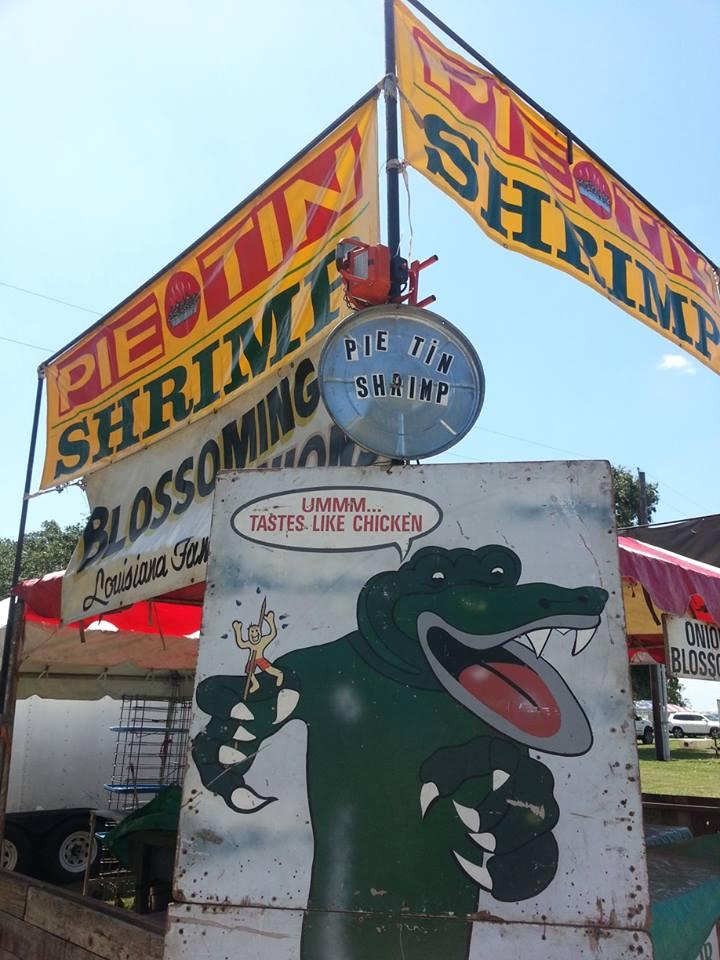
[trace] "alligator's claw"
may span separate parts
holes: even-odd
[[[444,831],[448,838],[449,850],[462,871],[482,888],[500,900],[526,899],[539,893],[549,884],[557,868],[557,846],[552,835],[559,813],[553,793],[554,785],[552,774],[544,765],[530,757],[527,750],[501,738],[481,737],[467,743],[438,750],[422,765],[421,812],[435,822],[436,828]]]
[[[263,740],[275,733],[295,711],[300,700],[299,690],[289,686],[295,679],[290,672],[286,672],[286,684],[279,692],[274,682],[263,675],[259,681],[259,689],[250,697],[250,705],[243,700],[247,681],[247,676],[216,676],[207,678],[198,686],[197,701],[199,708],[211,716],[205,729],[195,737],[192,750],[193,758],[201,779],[206,788],[223,797],[227,805],[238,812],[255,813],[277,798],[260,796],[245,780]]]

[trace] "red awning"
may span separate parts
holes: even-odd
[[[636,593],[651,616],[650,625],[656,646],[662,634],[660,618],[662,612],[683,616],[687,614],[694,597],[701,597],[713,622],[720,623],[720,569],[628,537],[620,536],[618,540],[621,575],[626,583],[634,582],[639,585]],[[125,631],[164,636],[189,636],[199,630],[205,583],[197,583],[183,589],[109,613],[83,621],[83,627],[98,620],[106,621]],[[25,581],[18,585],[15,592],[26,602],[26,618],[30,621],[59,624],[61,607],[62,571],[38,579]],[[628,630],[633,635],[631,619],[628,615]],[[651,645],[644,638],[643,645]]]
[[[200,627],[205,584],[198,583],[151,600],[135,603],[123,609],[110,612],[101,616],[94,615],[83,622],[83,627],[99,620],[109,622],[121,630],[146,634],[155,633],[164,636],[185,636],[195,633]],[[30,621],[59,624],[60,620],[63,572],[59,571],[40,578],[24,581],[18,584],[14,592],[25,601],[25,618]]]
[[[691,599],[695,595],[701,596],[713,621],[720,623],[720,569],[628,537],[618,537],[620,560],[620,570],[623,577],[629,577],[640,583],[648,592],[653,602],[661,611],[681,616],[687,615]]]

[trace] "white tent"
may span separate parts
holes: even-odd
[[[45,613],[39,616],[25,597],[25,614],[22,619],[22,644],[19,661],[18,699],[36,695],[46,698],[92,700],[107,696],[118,698],[124,695],[146,697],[191,696],[198,644],[198,629],[187,634],[168,633],[162,629],[162,619],[154,605],[145,617],[128,615],[128,611],[83,624],[62,625],[58,619]],[[0,640],[4,644],[10,599],[0,600]],[[199,612],[195,606],[187,625],[192,628],[198,622]],[[182,607],[174,604],[173,623],[182,620]],[[41,580],[45,584],[63,574],[55,574]],[[132,628],[125,625],[134,620]]]

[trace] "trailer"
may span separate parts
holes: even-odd
[[[103,786],[110,778],[117,735],[110,729],[118,718],[118,703],[107,696],[98,701],[50,700],[33,696],[17,702],[3,850],[3,868],[57,883],[76,882],[84,873],[88,858],[95,862],[98,851],[88,832],[90,813],[108,807],[108,795]]]
[[[24,603],[22,613],[23,641],[17,668],[17,687],[2,860],[3,869],[61,885],[82,880],[88,860],[96,861],[99,847],[90,834],[91,813],[101,828],[108,811],[119,741],[128,734],[121,726],[121,698],[135,697],[141,701],[190,695],[197,644],[197,637],[158,633],[163,630],[162,603],[137,611],[130,629],[120,613],[120,626],[110,618],[83,626],[60,627],[50,613],[59,593],[62,573],[29,583],[35,604]],[[3,641],[9,600],[0,602],[0,637]],[[192,612],[183,619],[192,634]]]

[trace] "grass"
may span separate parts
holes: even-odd
[[[684,749],[677,740],[670,739],[671,758],[669,762],[655,760],[655,746],[638,744],[641,786],[644,793],[654,793],[681,796],[691,796],[720,798],[720,762],[712,747],[705,750]]]

